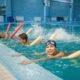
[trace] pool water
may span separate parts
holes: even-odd
[[[30,40],[34,40],[36,38],[40,35],[44,36],[43,37],[43,39],[48,39],[48,38],[53,32],[57,32],[59,34],[56,40],[57,45],[57,49],[60,51],[66,52],[65,53],[65,54],[74,52],[78,50],[80,50],[80,38],[79,36],[80,26],[59,25],[48,25],[44,27],[42,25],[38,25],[34,24],[36,25],[26,25],[19,31],[17,35],[23,32],[26,32],[30,27],[31,26],[33,27],[33,31],[28,35]],[[54,74],[55,74],[65,80],[72,80],[70,79],[75,80],[77,77],[77,80],[80,80],[80,75],[79,77],[80,71],[80,58],[76,58],[78,59],[67,60],[59,59],[54,59],[46,61],[38,62],[35,63],[38,64],[48,70]],[[18,40],[14,38],[15,39],[7,39],[3,40],[5,39],[0,39],[0,43],[2,43],[13,49],[19,53],[24,53],[27,58],[32,59],[36,59],[44,57],[46,57],[46,55],[36,56],[32,56],[28,54],[40,53],[45,51],[45,43],[42,43],[31,47],[27,46],[24,46],[17,41]],[[5,32],[6,28],[7,28],[6,25],[5,26],[1,26],[0,28],[0,32],[1,31]],[[13,25],[10,30],[9,34],[11,34],[15,28],[15,26]]]

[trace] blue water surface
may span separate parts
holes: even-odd
[[[55,74],[65,80],[76,80],[74,79],[80,80],[80,74],[79,76],[80,72],[80,58],[76,58],[78,59],[67,60],[59,59],[54,59],[40,62],[36,62],[36,64],[38,64],[48,70],[54,74]],[[31,56],[31,54],[45,52],[45,43],[42,43],[31,47],[22,45],[22,44],[17,41],[17,39],[13,38],[15,39],[0,39],[0,43],[2,43],[13,49],[17,52],[19,53],[23,53],[26,57],[32,60],[32,59],[36,59],[44,57],[46,57],[46,55],[36,56]],[[66,41],[66,39],[64,40],[56,40],[57,45],[57,49],[60,51],[64,52],[66,54],[74,52],[78,50],[80,50],[80,41],[76,39],[74,40]],[[67,31],[67,33],[72,34],[74,34],[79,37],[80,26],[76,26],[72,27],[74,26],[60,25],[48,25],[44,27],[42,25],[42,28],[44,31],[43,35],[46,36],[47,33],[48,35],[49,31],[52,32],[56,31],[54,30],[60,28],[61,28]],[[5,32],[7,27],[7,25],[3,26],[4,25],[0,26],[0,30],[1,32]],[[22,28],[25,33],[29,28],[31,25],[26,25]],[[12,25],[9,33],[10,34],[12,33],[16,26],[14,25]],[[37,36],[35,34],[35,37],[30,37],[29,35],[29,38],[30,40],[34,40]],[[45,37],[44,39],[46,39]]]

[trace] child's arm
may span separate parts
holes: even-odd
[[[29,45],[31,46],[35,45],[41,42],[42,40],[42,36],[40,36]]]
[[[80,50],[78,51],[77,51],[67,56],[61,58],[64,59],[72,59],[80,57]]]
[[[9,38],[8,34],[5,34],[5,39]]]
[[[29,54],[17,53],[10,56],[15,57],[24,56],[22,55],[27,56],[39,56],[45,54],[44,52],[42,53],[41,53]]]
[[[29,64],[35,62],[47,60],[55,58],[60,58],[64,56],[64,53],[60,52],[62,53],[60,53],[55,56],[54,56],[43,58],[38,59],[34,60],[24,60],[21,62],[19,63],[22,64]]]
[[[47,60],[49,58],[39,58],[41,59],[31,60],[24,60],[19,63],[20,64],[29,64],[35,62]]]
[[[55,58],[53,57],[45,57],[47,58],[42,58],[34,60],[24,60],[19,63],[20,64],[29,64],[35,62],[37,62],[47,60]]]
[[[43,53],[35,53],[32,55],[36,56],[39,56],[45,54],[45,52],[41,52]]]

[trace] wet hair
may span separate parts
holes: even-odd
[[[28,37],[26,33],[23,33],[19,35],[20,38],[27,41],[28,39]]]
[[[56,42],[53,40],[49,40],[46,42],[46,46],[48,46],[50,44],[56,47]]]
[[[0,38],[2,38],[1,35]]]

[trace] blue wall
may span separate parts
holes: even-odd
[[[0,7],[2,5],[3,1],[4,0],[0,0]]]
[[[54,17],[67,16],[69,17],[69,4],[65,3],[52,1],[51,3],[50,14],[51,18],[53,15]]]
[[[35,16],[42,17],[43,19],[44,13],[44,0],[8,0],[6,1],[7,5],[7,10],[6,15],[9,16],[13,16],[15,18],[17,16],[24,16],[25,20],[25,21],[29,21],[33,20]],[[64,3],[52,0],[49,1],[51,1],[50,5],[51,6],[47,8],[47,13],[46,17],[48,18],[55,17],[60,17],[65,16],[70,17],[70,4],[68,3]],[[74,0],[73,9],[74,7],[73,14],[73,20],[80,20],[80,9],[79,11],[80,5],[80,0]],[[1,0],[0,1],[1,3]]]
[[[80,0],[74,0],[74,4],[73,9],[74,7],[73,12],[73,20],[76,21],[80,21]]]
[[[10,16],[11,15],[15,17],[18,16],[24,16],[25,20],[27,21],[34,20],[32,19],[36,16],[39,16],[43,18],[44,14],[44,3],[43,5],[44,1],[45,0],[8,0],[7,3],[8,4],[7,7],[7,16]],[[51,2],[51,6],[49,8],[48,6],[47,13],[46,17],[48,18],[51,17],[55,17],[59,16],[57,17],[64,16],[69,16],[69,5],[64,3],[56,2]]]
[[[3,0],[0,0],[0,8],[3,2]],[[0,9],[0,16],[1,14],[1,7]]]
[[[9,16],[13,16],[12,13],[12,9],[11,5],[12,7],[11,1],[13,0],[7,0],[6,3],[6,18]]]
[[[38,16],[43,17],[43,0],[13,0],[12,4],[13,2],[13,8],[12,6],[13,11],[14,12],[12,12],[14,17],[19,16],[24,16],[26,21],[27,19],[28,21],[33,19],[35,17],[33,16]]]

